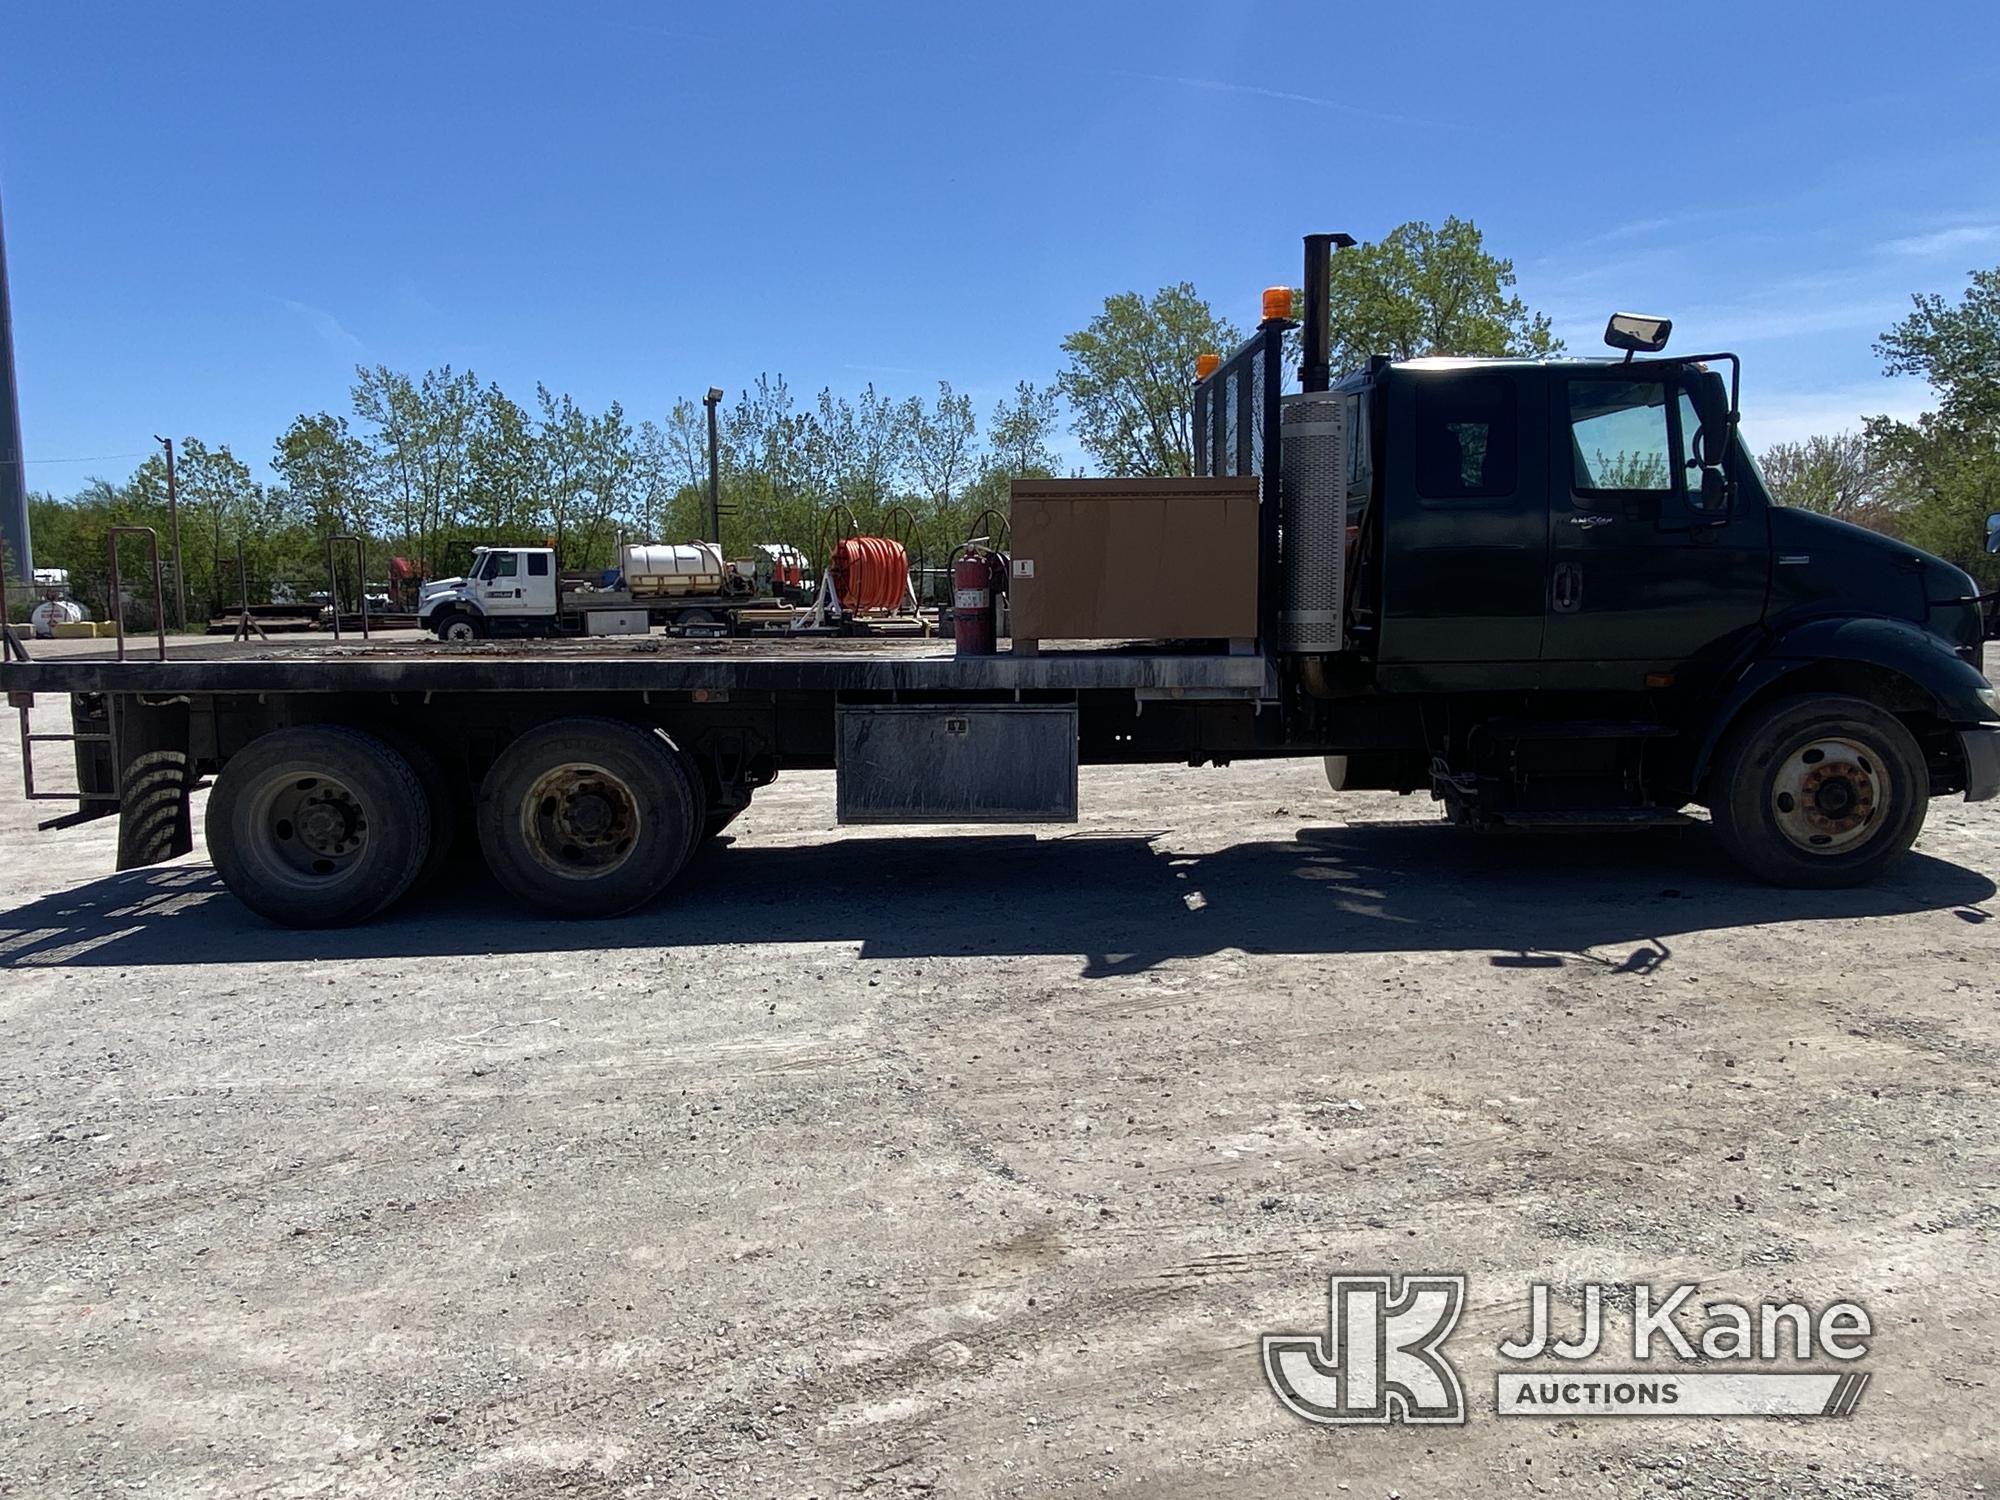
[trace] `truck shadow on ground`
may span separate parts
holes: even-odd
[[[282,930],[253,915],[226,893],[209,865],[197,863],[122,873],[0,913],[0,967],[142,966],[517,954],[736,944],[857,944],[864,959],[1076,954],[1087,978],[1129,973],[1222,950],[1309,955],[1430,950],[1489,951],[1500,967],[1555,967],[1577,961],[1639,971],[1666,963],[1673,934],[1776,922],[1834,922],[1934,910],[1976,923],[1997,887],[1983,874],[1918,853],[1870,888],[1825,892],[1777,890],[1750,881],[1726,861],[1703,830],[1621,835],[1469,834],[1437,823],[1301,827],[1291,839],[1245,842],[1202,854],[1174,853],[1142,834],[871,836],[811,847],[725,846],[705,852],[655,906],[610,922],[563,922],[523,916],[472,866],[454,896],[413,902],[363,927],[326,931]],[[1632,945],[1627,954],[1583,953]]]

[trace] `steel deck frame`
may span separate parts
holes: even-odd
[[[933,643],[918,650],[890,641],[888,650],[861,651],[812,642],[773,650],[744,649],[588,650],[551,642],[551,649],[385,646],[370,650],[198,648],[161,660],[78,655],[0,662],[0,691],[11,693],[134,693],[152,697],[199,694],[580,692],[628,693],[892,693],[919,696],[967,693],[1131,691],[1141,696],[1197,700],[1258,699],[1275,696],[1276,686],[1266,659],[1255,655],[1135,653],[1116,650],[1060,651],[1031,655],[957,656]]]

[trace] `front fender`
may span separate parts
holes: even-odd
[[[418,617],[420,627],[430,629],[440,614],[448,610],[454,612],[462,610],[483,618],[486,613],[475,599],[463,597],[447,597],[427,602]]]
[[[1867,668],[1896,680],[1898,696],[1909,701],[1883,705],[1892,709],[1928,712],[1943,723],[1963,727],[2000,720],[1991,685],[1977,667],[1956,655],[1944,641],[1911,623],[1880,617],[1827,617],[1800,622],[1767,642],[1746,662],[1740,665],[1710,715],[1694,765],[1691,784],[1699,788],[1716,747],[1744,706],[1787,678],[1832,664]]]

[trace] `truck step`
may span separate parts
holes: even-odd
[[[1696,820],[1679,811],[1661,808],[1545,809],[1526,808],[1492,813],[1493,819],[1510,827],[1585,829],[1634,829],[1693,825]]]

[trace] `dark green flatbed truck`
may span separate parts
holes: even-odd
[[[71,657],[0,662],[0,685],[24,708],[36,694],[70,694],[81,807],[56,823],[117,813],[121,868],[191,849],[188,793],[211,774],[206,844],[229,888],[272,920],[309,926],[365,920],[444,872],[444,853],[465,824],[503,885],[526,901],[565,915],[613,915],[650,899],[783,768],[834,768],[843,822],[1032,822],[1075,818],[1078,765],[1324,756],[1335,788],[1428,791],[1464,824],[1647,828],[1707,806],[1721,842],[1753,873],[1782,885],[1835,886],[1867,881],[1910,847],[1932,796],[2000,792],[2000,700],[1979,669],[1983,616],[1972,579],[1947,563],[1869,531],[1774,505],[1738,433],[1735,357],[1666,357],[1664,326],[1616,317],[1608,334],[1623,360],[1379,360],[1335,383],[1325,368],[1325,236],[1308,239],[1301,391],[1281,391],[1287,319],[1272,319],[1195,389],[1198,469],[1260,476],[1259,653],[1157,646],[960,657],[933,643],[625,641],[268,649],[216,645],[149,660]]]

